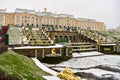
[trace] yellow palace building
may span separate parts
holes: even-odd
[[[0,9],[0,25],[4,25],[17,26],[24,26],[22,25],[37,27],[46,26],[61,27],[75,28],[78,29],[88,29],[93,30],[104,31],[105,29],[105,27],[104,22],[99,22],[93,19],[80,18],[76,18],[72,15],[66,14],[57,14],[50,12],[46,11],[46,9],[42,12],[36,12],[35,10],[21,9],[17,8],[14,12],[15,13],[10,13],[6,12],[6,9]]]

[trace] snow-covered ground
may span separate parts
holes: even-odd
[[[44,71],[53,75],[54,76],[42,76],[47,80],[61,80],[61,79],[57,77],[57,72],[47,67],[41,63],[38,59],[34,58],[32,58],[32,59],[38,67]],[[83,79],[81,80],[85,80],[87,79]]]
[[[90,73],[96,77],[99,78],[103,78],[103,80],[105,79],[106,80],[106,78],[110,78],[110,80],[120,80],[120,55],[106,55],[108,54],[100,55],[103,53],[93,52],[89,52],[87,53],[76,53],[76,55],[74,54],[73,53],[74,57],[78,57],[77,58],[73,58],[67,61],[62,62],[58,64],[49,64],[43,63],[47,66],[55,70],[61,71],[62,70],[67,66],[71,67],[75,74],[76,73],[82,73],[86,75],[86,74],[91,75],[87,73]],[[94,80],[96,80],[95,78]]]

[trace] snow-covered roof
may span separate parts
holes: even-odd
[[[96,22],[96,20],[94,19],[88,19],[88,21],[92,22]]]
[[[36,15],[41,16],[43,16],[43,14],[39,12],[36,12]]]
[[[22,13],[27,12],[31,14],[35,14],[37,13],[33,10],[23,9],[16,8],[15,13]]]
[[[88,19],[84,18],[77,18],[77,20],[88,21]]]
[[[74,18],[74,16],[73,15],[65,14],[59,14],[59,17],[67,17]]]
[[[26,12],[30,14],[34,14],[40,16],[48,15],[56,18],[63,17],[70,17],[72,19],[76,19],[74,16],[75,15],[67,14],[58,14],[50,12],[46,11],[48,12],[45,11],[41,12],[40,11],[36,12],[33,8],[33,10],[26,9],[16,8],[15,11],[15,13],[22,13]],[[78,19],[76,20],[88,21],[92,22],[96,22],[96,20],[95,19],[91,19],[81,18],[76,18]],[[6,9],[0,9],[0,13],[3,12],[1,13],[6,13]]]
[[[6,9],[0,9],[0,13],[6,13]]]

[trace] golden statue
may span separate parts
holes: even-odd
[[[56,54],[54,47],[51,51],[52,56],[53,55],[57,55]]]
[[[59,28],[58,31],[62,31],[62,28]]]
[[[24,31],[26,31],[26,26],[24,26]]]
[[[57,74],[57,76],[65,80],[81,80],[81,78],[79,77],[75,78],[74,75],[73,71],[69,68],[67,66],[64,70]]]
[[[44,28],[43,31],[46,32],[46,28]]]

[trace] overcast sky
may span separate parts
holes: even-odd
[[[76,18],[80,18],[80,17],[84,18],[88,18],[95,19],[98,21],[104,22],[108,29],[109,28],[114,28],[119,26],[120,24],[120,0],[0,0],[0,8],[2,9],[7,8],[7,11],[12,12],[16,9],[15,8],[31,9],[35,9],[37,11],[43,11],[46,6],[48,12],[49,11],[50,11],[54,13],[60,13],[71,14],[75,16]]]

